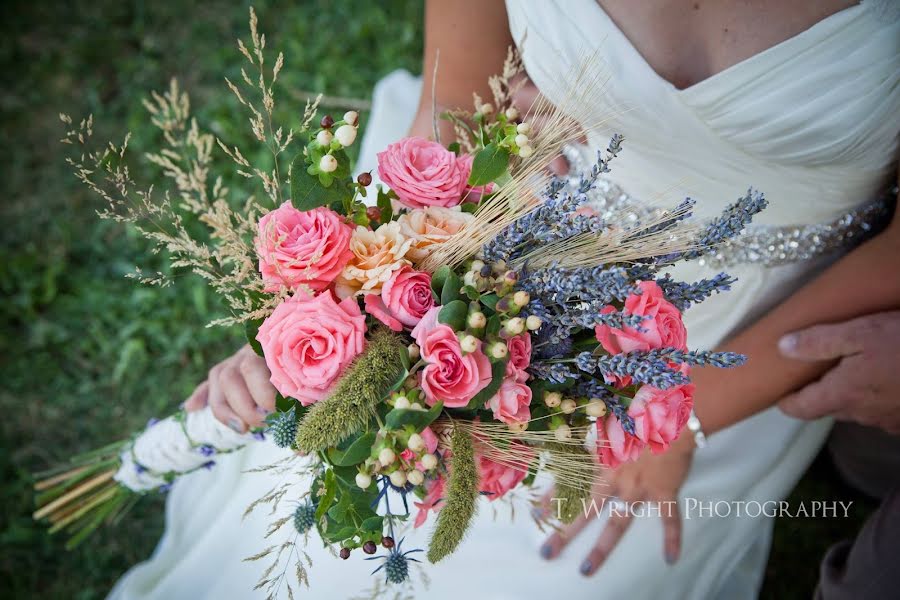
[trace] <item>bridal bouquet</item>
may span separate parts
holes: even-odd
[[[597,188],[624,140],[616,135],[590,171],[565,180],[549,178],[542,168],[579,129],[561,108],[539,133],[510,104],[510,78],[519,70],[516,56],[510,55],[503,74],[492,80],[493,103],[476,98],[474,113],[448,113],[458,137],[449,145],[417,138],[402,139],[378,153],[378,186],[369,172],[353,178],[347,149],[356,141],[360,117],[354,112],[316,120],[317,103],[309,103],[295,129],[273,128],[273,87],[283,63],[280,54],[271,71],[264,67],[264,42],[251,11],[251,46],[238,45],[256,74],[229,86],[248,111],[254,136],[272,152],[268,167],[253,166],[241,151],[201,132],[177,86],[147,102],[150,116],[163,132],[166,148],[148,156],[175,185],[161,198],[135,184],[127,160],[127,142],[89,152],[90,119],[73,127],[64,141],[86,147],[72,162],[77,175],[110,203],[104,216],[131,223],[169,252],[175,268],[190,268],[208,280],[234,314],[219,324],[242,324],[253,349],[266,360],[278,397],[265,429],[240,435],[218,422],[208,409],[155,421],[129,439],[84,456],[40,482],[36,518],[49,518],[53,530],[69,530],[74,544],[147,493],[165,489],[193,470],[213,467],[216,456],[265,439],[315,459],[310,487],[287,492],[298,502],[290,521],[302,535],[314,530],[346,560],[355,548],[372,555],[383,545],[382,568],[390,584],[406,581],[415,549],[403,551],[393,527],[416,509],[415,527],[437,513],[426,557],[434,563],[453,553],[468,529],[481,494],[495,502],[515,487],[530,484],[539,469],[554,475],[563,521],[574,520],[600,474],[597,465],[613,468],[645,451],[664,452],[683,430],[692,408],[691,366],[734,367],[743,357],[729,353],[688,350],[682,311],[734,282],[726,274],[693,283],[675,281],[663,271],[678,261],[697,258],[740,231],[766,203],[752,190],[711,223],[687,222],[693,203],[688,199],[670,211],[601,206]],[[265,200],[246,199],[240,210],[232,209],[223,180],[210,177],[211,153],[216,146],[232,159],[240,176],[261,183]],[[164,274],[140,275],[142,279],[166,285]],[[390,499],[400,495],[403,511],[391,510]]]

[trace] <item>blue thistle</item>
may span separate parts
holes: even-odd
[[[414,553],[423,552],[423,549],[414,549],[404,552],[402,550],[402,544],[405,538],[399,541],[394,547],[389,550],[387,554],[367,558],[364,560],[376,560],[380,559],[384,562],[371,573],[374,574],[383,569],[385,570],[386,578],[387,583],[396,584],[400,584],[406,581],[409,577],[409,562],[421,563],[416,558],[410,558],[409,555]]]
[[[294,512],[293,519],[293,523],[296,530],[301,534],[307,533],[315,524],[315,519],[316,507],[312,502],[307,501],[298,505]]]

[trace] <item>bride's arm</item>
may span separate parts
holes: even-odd
[[[848,254],[761,319],[723,344],[723,348],[748,355],[747,364],[739,369],[726,371],[709,368],[696,369],[691,376],[696,384],[695,411],[707,434],[720,430],[771,406],[782,397],[818,377],[833,365],[833,361],[811,362],[785,359],[778,351],[777,342],[783,335],[815,324],[842,321],[858,316],[900,307],[900,276],[897,272],[897,261],[900,255],[900,220],[896,215],[887,230]]]
[[[471,108],[473,91],[486,99],[491,97],[487,82],[490,77],[501,72],[508,47],[512,44],[505,7],[503,0],[427,0],[425,10],[425,21],[423,63],[423,83],[418,110],[410,133],[428,138],[432,131],[432,79],[437,61],[434,101],[438,112],[458,108]]]

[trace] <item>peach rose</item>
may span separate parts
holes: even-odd
[[[413,210],[405,213],[397,219],[402,234],[413,241],[407,256],[414,262],[419,262],[425,259],[430,252],[430,246],[446,242],[452,236],[474,219],[473,215],[457,209],[438,207],[426,207],[428,208]]]
[[[497,393],[486,402],[485,408],[492,410],[494,418],[508,424],[513,424],[528,421],[531,417],[529,408],[532,398],[532,390],[526,385],[513,377],[504,379]]]
[[[261,217],[258,226],[258,236],[255,242],[256,250],[259,257],[259,266],[267,291],[276,291],[283,285],[295,290],[304,284],[314,291],[324,290],[339,275],[352,255],[349,248],[352,230],[335,211],[322,207],[307,211],[296,210],[289,201]]]
[[[507,378],[513,378],[517,381],[524,382],[530,377],[526,371],[530,364],[532,350],[531,337],[528,331],[511,338],[507,343],[509,355],[505,374]]]
[[[616,468],[624,462],[632,462],[638,458],[646,445],[642,440],[624,431],[618,418],[612,415],[608,415],[603,419],[598,419],[595,426],[597,436],[596,445],[599,462],[608,468]]]
[[[428,363],[420,373],[420,383],[429,407],[442,400],[446,407],[453,408],[465,407],[472,398],[489,384],[492,378],[491,364],[480,348],[468,354],[463,354],[458,338],[452,328],[446,325],[438,324],[429,329],[420,329],[428,318],[427,314],[412,332],[414,338],[419,341],[421,356]],[[429,316],[435,313],[437,307],[428,312]]]
[[[271,383],[283,396],[298,399],[304,406],[312,404],[325,397],[349,363],[363,350],[365,339],[365,320],[356,301],[352,297],[337,303],[329,291],[315,296],[298,294],[282,302],[262,324],[256,338],[261,343],[266,363],[271,373]]]
[[[528,474],[528,464],[533,453],[529,447],[519,441],[513,441],[512,445],[516,446],[514,463],[502,464],[480,455],[478,459],[478,469],[480,477],[479,490],[487,496],[489,500],[493,501],[500,498],[523,481]]]
[[[645,281],[638,284],[642,293],[630,295],[626,300],[624,307],[626,313],[648,317],[640,325],[642,331],[629,327],[622,329],[613,328],[602,324],[595,327],[596,338],[607,352],[614,354],[639,350],[648,350],[666,347],[673,347],[683,350],[687,350],[686,343],[687,333],[682,320],[681,311],[665,299],[662,290],[656,282]],[[606,306],[602,312],[607,313],[616,310],[611,306]]]
[[[402,331],[403,327],[413,328],[430,309],[434,307],[434,298],[431,288],[431,276],[427,273],[414,271],[411,267],[404,265],[399,270],[395,271],[382,287],[381,295],[369,294],[365,296],[365,310],[377,318],[394,331]]]
[[[410,263],[406,256],[412,242],[400,233],[400,227],[395,221],[381,225],[374,231],[361,226],[357,227],[350,240],[351,258],[336,281],[336,293],[341,298],[363,294],[380,293],[383,285],[399,268]]]
[[[433,206],[449,207],[458,205],[466,188],[471,167],[439,143],[416,137],[408,137],[390,145],[377,155],[379,177],[397,194],[400,203],[411,209]]]
[[[649,446],[651,451],[658,454],[668,449],[670,443],[676,440],[687,423],[693,404],[694,385],[686,384],[663,390],[644,384],[636,393],[629,407],[628,413],[634,418],[636,436]]]

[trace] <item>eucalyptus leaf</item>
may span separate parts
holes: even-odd
[[[443,265],[436,270],[432,276],[431,285],[433,292],[439,297],[442,291],[445,282],[447,278],[452,272],[451,268],[447,265]]]
[[[426,411],[411,409],[405,409],[395,408],[388,413],[385,420],[385,425],[390,429],[401,429],[408,425],[413,426],[417,432],[421,431],[435,420],[440,414],[443,407],[443,403],[439,402]]]
[[[466,408],[470,410],[473,410],[481,407],[496,394],[500,387],[505,376],[506,368],[506,359],[492,364],[492,380],[485,388],[470,400]]]
[[[357,436],[349,438],[341,443],[337,448],[332,448],[328,450],[328,457],[332,464],[344,467],[356,465],[364,461],[369,456],[376,437],[375,432],[366,432]]]
[[[306,164],[306,159],[301,152],[293,161],[291,172],[291,197],[293,205],[298,209],[305,211],[343,201],[352,197],[352,192],[349,186],[351,182],[349,175],[337,177],[330,173],[329,179],[334,178],[327,187],[323,185],[319,175],[313,175],[309,173]],[[345,163],[349,165],[349,159],[343,151],[333,153],[340,163]]]
[[[245,322],[245,335],[248,343],[257,355],[264,356],[263,350],[260,343],[256,338],[260,327],[263,322],[262,318],[255,320],[249,320]]]
[[[465,329],[468,312],[468,307],[467,303],[461,300],[454,300],[443,305],[438,314],[438,322],[449,326],[455,331],[464,331]]]
[[[459,277],[451,271],[444,281],[440,294],[441,305],[445,305],[460,298],[460,288],[462,287],[462,283]]]

